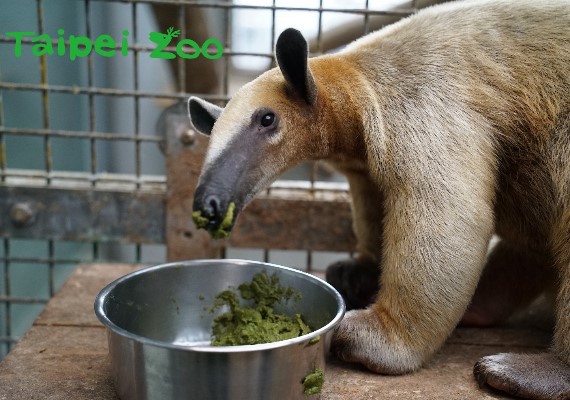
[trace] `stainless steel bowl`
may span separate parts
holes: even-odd
[[[127,275],[110,284],[100,292],[95,301],[95,311],[99,319],[108,329],[108,340],[112,369],[118,394],[123,400],[168,399],[315,399],[320,395],[305,396],[303,379],[316,369],[325,369],[325,354],[329,351],[331,330],[343,317],[345,307],[342,297],[331,285],[309,274],[293,269],[266,263],[240,260],[200,260],[166,264],[148,268]],[[251,280],[254,275],[262,271],[277,275],[284,286],[290,286],[301,292],[302,299],[276,311],[292,314],[300,312],[314,332],[294,339],[258,345],[211,347],[210,342],[211,326],[215,315],[207,310],[219,292]]]

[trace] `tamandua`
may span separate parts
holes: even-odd
[[[193,96],[189,101],[189,113],[195,128],[211,138],[194,200],[194,208],[204,219],[204,228],[217,230],[224,220],[229,230],[238,214],[259,191],[265,188],[284,171],[304,161],[323,159],[347,176],[351,194],[355,232],[358,239],[358,257],[333,266],[328,277],[352,299],[355,307],[369,307],[348,312],[333,336],[332,349],[342,360],[361,363],[377,373],[400,374],[417,370],[436,352],[463,317],[479,325],[496,321],[550,287],[556,289],[556,324],[552,347],[543,354],[503,354],[483,357],[473,370],[478,381],[518,396],[536,399],[570,399],[570,2],[566,0],[498,0],[453,2],[432,7],[358,40],[337,53],[308,59],[308,44],[298,30],[286,29],[276,42],[276,67],[241,88],[223,109]],[[376,276],[378,284],[351,291],[351,282],[359,283]],[[486,253],[493,233],[502,239],[488,257]],[[495,280],[500,275],[519,280],[515,284]]]

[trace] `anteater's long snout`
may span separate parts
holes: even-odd
[[[197,227],[208,230],[212,236],[217,239],[228,237],[233,226],[237,212],[235,208],[235,203],[225,196],[202,185],[199,185],[195,192],[193,207],[192,217]]]

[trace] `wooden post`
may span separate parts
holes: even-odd
[[[164,111],[159,120],[158,127],[164,134],[166,143],[165,150],[167,170],[166,227],[167,259],[171,261],[189,259],[212,258],[219,258],[224,241],[215,241],[211,239],[206,231],[196,229],[191,217],[194,190],[197,184],[207,146],[208,139],[194,130],[191,126],[186,109],[186,102],[169,107]]]

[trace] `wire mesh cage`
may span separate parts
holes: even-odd
[[[295,1],[273,0],[250,1],[136,0],[122,1],[104,0],[25,0],[4,3],[0,9],[0,138],[0,208],[3,214],[0,223],[0,358],[6,354],[77,265],[87,262],[161,263],[172,256],[169,247],[169,185],[181,185],[171,175],[169,164],[175,156],[169,144],[166,108],[178,116],[185,113],[184,101],[193,94],[223,106],[239,86],[273,66],[272,49],[279,31],[291,26],[300,29],[310,42],[311,56],[334,51],[360,36],[412,13],[415,9],[426,6],[430,1],[378,0],[343,1],[335,0],[311,0]],[[269,243],[253,240],[218,245],[219,256],[266,260],[305,269],[318,269],[351,251],[352,243],[336,245],[335,238],[321,246]],[[319,163],[297,167],[268,189],[265,195],[328,201],[330,194],[346,203],[348,186],[341,176]],[[199,56],[190,60],[178,55],[175,40],[163,49],[174,56],[170,59],[151,57],[157,45],[149,33],[166,34],[178,31],[178,36],[203,43],[209,38],[218,38],[224,53],[218,60]],[[195,140],[190,131],[184,130],[177,145],[192,146]],[[191,241],[189,232],[181,232]]]

